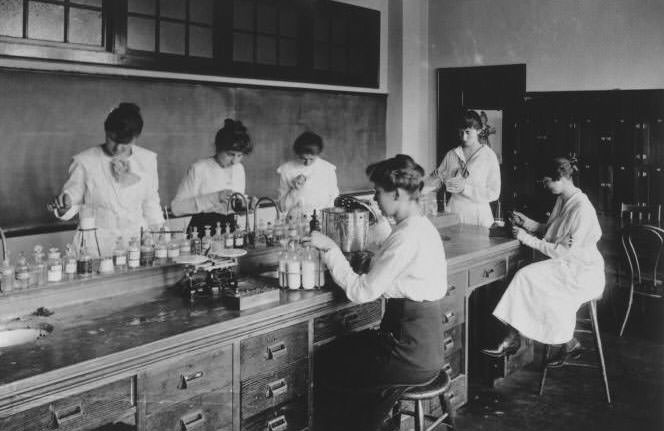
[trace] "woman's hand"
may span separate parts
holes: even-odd
[[[528,233],[522,228],[517,226],[513,226],[512,229],[513,238],[520,239],[519,236],[522,235],[527,235]]]
[[[299,174],[293,181],[293,189],[298,190],[302,188],[306,182],[307,180],[306,176]]]
[[[63,192],[51,200],[47,205],[47,209],[52,212],[57,216],[61,216],[67,212],[72,206],[72,202],[71,198],[68,194]]]
[[[511,216],[511,220],[512,224],[518,226],[522,227],[526,230],[532,232],[537,231],[539,224],[533,220],[529,218],[522,213],[518,211],[513,211]]]
[[[465,186],[465,178],[458,176],[445,180],[446,190],[451,193],[460,193],[464,190]]]
[[[226,204],[230,199],[234,191],[227,189],[223,190],[222,190],[217,193],[218,201],[221,203]]]
[[[326,252],[332,248],[336,247],[336,243],[332,239],[325,235],[317,231],[313,231],[310,236],[304,240],[304,245],[310,245],[321,251]]]

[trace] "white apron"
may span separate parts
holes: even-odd
[[[578,190],[563,204],[561,196],[558,198],[547,224],[547,230],[543,240],[527,234],[519,235],[519,239],[526,245],[539,251],[550,258],[546,260],[528,265],[516,273],[493,313],[499,319],[510,325],[526,337],[547,344],[561,344],[571,340],[576,323],[576,313],[583,303],[601,296],[605,284],[604,261],[596,246],[601,236],[601,231],[595,210],[585,194]],[[571,247],[567,247],[569,238],[573,239]]]

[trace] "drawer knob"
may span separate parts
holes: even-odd
[[[189,415],[181,417],[180,419],[181,431],[188,431],[198,429],[204,424],[205,420],[203,413],[199,411]]]
[[[348,328],[346,329],[351,329],[352,326],[359,318],[360,317],[358,313],[352,312],[354,313],[349,313],[348,315],[344,316],[342,323],[344,327]]]
[[[483,272],[483,277],[485,278],[489,278],[495,271],[494,267],[489,269],[485,269]]]
[[[276,381],[267,384],[266,398],[275,398],[283,394],[285,394],[288,390],[288,386],[286,380],[282,378]]]
[[[288,351],[285,342],[281,341],[274,344],[267,346],[268,360],[272,359],[276,359],[283,356],[287,354]]]
[[[80,402],[74,405],[65,407],[61,409],[57,409],[54,407],[52,407],[53,414],[55,423],[58,427],[67,422],[80,418],[83,414],[82,404]]]
[[[454,285],[449,285],[446,294],[446,296],[449,296],[456,290],[456,286]]]
[[[267,427],[268,431],[285,431],[288,429],[288,425],[286,419],[284,415],[275,418],[267,422]]]
[[[444,323],[451,323],[455,321],[456,321],[456,313],[451,311],[444,314]]]
[[[454,341],[452,337],[446,337],[443,341],[443,348],[446,352],[450,350],[454,347]]]
[[[442,370],[449,376],[447,377],[451,377],[452,371],[452,367],[450,363],[446,363],[442,368]]]
[[[179,389],[187,389],[190,384],[203,377],[204,374],[203,371],[199,371],[188,375],[181,375],[181,380],[180,384]]]

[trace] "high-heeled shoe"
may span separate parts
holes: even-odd
[[[546,366],[550,368],[557,368],[563,366],[565,363],[579,358],[581,354],[582,348],[580,342],[575,338],[566,343],[553,355],[546,361]]]
[[[489,357],[498,358],[515,354],[519,349],[521,345],[521,341],[520,336],[513,337],[507,338],[500,343],[496,348],[492,349],[482,349],[481,352]]]

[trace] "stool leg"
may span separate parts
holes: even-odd
[[[539,395],[541,396],[543,394],[544,388],[545,383],[548,371],[547,361],[550,354],[551,348],[551,346],[547,344],[545,347],[545,349],[542,360],[541,365],[542,371],[539,390]]]
[[[440,405],[441,405],[442,414],[447,414],[447,419],[443,423],[447,425],[447,429],[456,429],[456,424],[455,419],[456,413],[453,407],[449,398],[445,392],[439,396]]]
[[[421,400],[416,400],[415,403],[415,431],[425,431],[424,413],[423,409],[422,402]]]
[[[590,301],[591,323],[592,324],[593,334],[596,347],[600,361],[601,370],[607,401],[611,405],[611,399],[606,368],[601,339],[598,323],[596,301],[592,300],[594,301]]]

